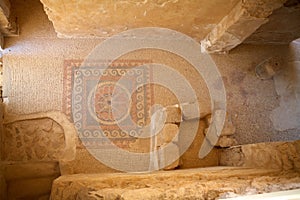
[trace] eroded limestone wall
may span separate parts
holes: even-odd
[[[7,198],[7,185],[6,180],[4,176],[4,168],[1,161],[2,161],[2,153],[3,135],[3,121],[4,107],[2,101],[0,104],[0,145],[1,143],[0,152],[0,191],[1,193],[0,198],[3,199]]]
[[[1,132],[1,160],[0,164],[1,168],[1,195],[7,195],[2,199],[31,198],[39,198],[37,197],[49,198],[50,193],[53,180],[60,176],[60,172],[59,161],[64,160],[73,160],[75,156],[75,130],[72,124],[67,120],[65,116],[58,112],[43,113],[19,116],[13,116],[6,113],[3,126],[3,132]]]
[[[205,36],[232,8],[239,0],[230,0],[225,4],[220,0],[209,1],[209,0],[201,1],[197,0],[191,1],[163,0],[164,1],[122,1],[118,2],[110,1],[98,1],[98,2],[87,0],[84,2],[66,1],[62,0],[58,1],[46,0],[42,0],[45,9],[57,32],[59,37],[103,37],[105,38],[112,35],[132,28],[151,27],[161,27],[170,28],[185,33],[198,40]]]
[[[259,194],[263,193],[295,189],[300,188],[300,183],[299,172],[287,171],[289,172],[281,172],[277,170],[252,169],[225,167],[221,168],[194,169],[194,170],[173,171],[161,173],[143,174],[136,174],[133,176],[129,174],[112,174],[104,176],[85,175],[69,176],[63,176],[54,181],[51,199],[72,199],[76,198],[84,200],[89,198],[94,199],[122,199],[126,200],[153,199],[174,199],[178,200],[189,199],[205,199],[212,200],[220,198],[237,197],[243,195]]]
[[[65,145],[65,141],[63,129],[62,130],[61,126],[54,121],[48,118],[43,119],[18,121],[18,122],[5,124],[3,151],[2,152],[3,156],[3,160],[18,161],[34,161],[39,160],[43,161],[52,160],[58,159],[63,152],[62,151]]]
[[[300,169],[300,157],[299,153],[300,147],[300,140],[292,142],[283,142],[267,143],[251,144],[238,146],[227,149],[221,151],[220,158],[220,165],[231,166],[238,166],[256,168],[282,169],[285,170]]]

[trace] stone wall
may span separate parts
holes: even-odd
[[[10,199],[29,198],[33,199],[42,198],[49,198],[50,193],[53,180],[60,176],[60,172],[59,161],[66,160],[70,160],[74,159],[75,153],[75,135],[74,128],[64,115],[56,112],[34,114],[17,116],[10,115],[6,113],[4,121],[3,130],[1,133],[1,159],[0,163],[1,169],[1,195],[5,195],[1,199]]]
[[[3,156],[3,160],[18,161],[39,161],[58,160],[63,153],[65,142],[64,133],[62,127],[54,121],[48,118],[43,119],[21,121],[13,123],[5,124],[4,129],[4,143],[2,152]]]
[[[225,4],[220,0],[209,1],[207,0],[203,1],[195,0],[196,1],[183,2],[174,0],[152,1],[138,1],[106,2],[96,2],[87,0],[83,3],[79,2],[71,2],[62,0],[58,1],[46,0],[42,0],[45,10],[53,24],[57,32],[59,37],[66,37],[70,38],[79,37],[108,37],[112,35],[132,28],[151,27],[164,27],[173,29],[189,35],[196,39],[200,39],[206,35],[231,9],[239,0],[230,0]],[[63,3],[65,9],[60,9]],[[209,17],[208,13],[215,17]],[[87,16],[85,13],[89,13]]]
[[[269,192],[296,189],[300,189],[300,183],[299,172],[287,171],[289,172],[281,172],[277,170],[256,169],[252,169],[225,167],[214,168],[187,170],[180,170],[161,173],[141,174],[111,174],[102,176],[88,175],[81,175],[63,176],[54,181],[51,197],[53,200],[60,199],[76,199],[80,200],[89,199],[101,199],[112,200],[114,199],[135,200],[146,199],[144,200],[159,199],[174,199],[178,200],[191,199],[204,199],[211,200],[220,198],[237,197],[241,195],[259,194]]]
[[[4,173],[2,161],[2,152],[0,147],[0,191],[1,193],[0,198],[2,199],[6,199],[7,195],[7,187],[6,180],[4,176]],[[2,102],[0,104],[0,142],[2,148],[3,140],[3,122],[4,106]]]
[[[281,142],[269,143],[251,144],[233,147],[226,149],[222,150],[220,156],[220,165],[229,166],[236,166],[256,168],[264,168],[289,170],[296,169],[300,169],[300,156],[299,152],[300,148],[300,140],[292,142]]]

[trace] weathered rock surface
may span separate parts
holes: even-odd
[[[56,122],[48,118],[44,118],[46,119],[28,120],[15,122],[13,123],[5,124],[4,136],[3,155],[3,159],[7,161],[41,161],[58,160],[62,154],[65,146],[64,132],[61,126]]]
[[[173,29],[187,34],[198,39],[204,37],[230,10],[238,1],[236,0],[231,0],[224,4],[222,0],[188,1],[166,0],[144,1],[140,0],[134,1],[107,2],[87,0],[83,2],[67,1],[61,0],[57,1],[51,0],[42,0],[46,12],[49,18],[53,23],[55,29],[59,37],[107,37],[122,31],[132,28],[149,27],[163,27]],[[207,17],[208,12],[215,17]],[[61,5],[64,5],[63,9]]]
[[[201,41],[202,50],[211,53],[218,53],[227,52],[235,47],[240,44],[263,24],[268,23],[268,16],[276,9],[282,6],[286,0],[276,0],[268,1],[262,0],[258,1],[250,0],[245,1],[241,1],[232,9],[228,15],[224,17],[216,27],[207,35],[205,39]]]
[[[4,199],[45,199],[49,198],[53,180],[60,176],[59,161],[69,160],[74,157],[75,137],[75,131],[74,127],[67,119],[65,115],[59,112],[54,111],[52,112],[38,113],[26,115],[12,115],[6,114],[4,120],[4,130],[1,134],[2,143],[1,150],[2,159],[0,163],[1,185],[1,195],[5,195]]]
[[[228,113],[226,113],[226,115],[223,128],[219,137],[217,134],[217,127],[214,126],[210,127],[211,123],[212,117],[211,115],[207,115],[205,118],[206,125],[209,127],[204,130],[204,134],[211,145],[213,145],[217,147],[228,147],[233,146],[237,144],[237,141],[231,136],[235,134],[236,129],[232,122],[231,117],[232,116]],[[210,128],[212,129],[212,134],[208,135],[207,134],[207,133],[209,129]]]
[[[6,114],[4,120],[4,132],[2,136],[3,141],[3,145],[1,148],[2,159],[5,161],[20,161],[24,162],[29,161],[50,161],[69,160],[73,160],[75,156],[76,140],[76,136],[77,134],[74,126],[67,118],[65,114],[57,111],[50,111],[48,112],[37,113],[25,115],[12,115]]]
[[[167,107],[166,110],[167,115],[166,119],[166,123],[180,123],[182,120],[182,112],[179,107],[173,106],[171,107]]]
[[[58,177],[60,174],[59,166],[57,162],[29,162],[25,163],[16,162],[14,163],[3,163],[3,170],[4,176],[7,181],[19,179],[37,178],[42,177],[49,177],[54,176]]]
[[[288,0],[284,6],[276,10],[270,15],[269,20],[266,24],[263,25],[244,41],[244,43],[249,44],[281,44],[285,43],[287,44],[296,39],[299,38],[300,30],[300,23],[298,19],[300,18],[300,10],[299,1]],[[293,4],[286,5],[290,3]]]
[[[10,11],[11,5],[9,0],[2,0],[0,3],[0,27],[1,37],[6,36],[16,36],[19,34],[18,31],[18,27],[14,18],[15,17],[11,15],[11,9]],[[1,45],[1,49],[3,46],[3,42]],[[0,39],[3,40],[3,39],[4,38]]]
[[[275,170],[252,169],[224,167],[210,168],[187,170],[179,170],[164,172],[159,172],[148,174],[101,174],[101,176],[96,174],[84,175],[83,174],[77,175],[63,176],[55,180],[53,185],[53,189],[51,193],[51,200],[75,199],[80,200],[86,199],[91,200],[101,199],[110,200],[120,199],[124,200],[157,199],[215,199],[219,197],[224,197],[229,194],[255,194],[283,190],[300,188],[300,173],[295,171],[283,172]]]
[[[31,179],[14,180],[9,182],[8,193],[8,198],[11,199],[26,199],[24,198],[31,199],[37,199],[41,196],[43,196],[50,193],[53,180],[57,178],[57,176],[55,177],[47,177]]]
[[[178,126],[175,124],[165,124],[165,125],[160,133],[157,134],[157,145],[158,147],[171,142],[178,142],[179,130]]]
[[[237,141],[233,138],[231,138],[227,136],[221,136],[219,139],[217,144],[216,145],[216,146],[223,147],[229,147],[233,146],[237,144]]]
[[[7,184],[5,179],[3,175],[1,173],[0,176],[0,199],[7,199]]]
[[[265,143],[253,144],[238,146],[227,149],[221,150],[220,161],[220,165],[233,166],[253,167],[260,168],[283,169],[287,170],[292,169],[300,169],[300,141],[296,141],[294,142],[285,142]]]
[[[180,169],[181,168],[185,168],[183,169],[199,167],[217,166],[219,161],[218,160],[218,150],[214,147],[211,152],[204,158],[203,159],[199,159],[199,152],[200,148],[202,145],[205,138],[203,132],[206,127],[204,120],[191,120],[189,121],[185,121],[186,125],[190,129],[181,129],[181,131],[180,135],[184,136],[191,133],[191,131],[194,131],[195,126],[198,126],[197,132],[195,137],[192,143],[189,148],[185,151],[181,157]],[[179,142],[181,139],[179,135],[179,137]]]
[[[200,119],[201,116],[200,115],[199,104],[197,103],[187,103],[189,104],[185,104],[181,106],[182,111],[183,115],[183,119],[185,120]]]
[[[2,177],[0,174],[0,186],[2,198],[0,198],[4,200],[9,199],[25,199],[23,198],[32,199],[38,199],[39,197],[48,196],[48,200],[50,193],[51,189],[53,180],[60,176],[60,172],[59,167],[57,162],[1,162],[1,169]]]
[[[3,146],[2,148],[3,142],[3,133],[4,135],[3,130],[3,123],[4,109],[4,105],[1,101],[0,104],[0,144],[1,142],[0,152],[0,160],[4,159],[2,157],[2,153],[1,153],[3,150],[2,151]]]

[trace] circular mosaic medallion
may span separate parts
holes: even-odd
[[[109,125],[116,124],[126,119],[130,112],[130,110],[131,100],[130,95],[127,89],[118,84],[114,82],[101,82],[93,89],[89,95],[89,112],[100,124],[105,125]]]

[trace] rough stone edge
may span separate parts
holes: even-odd
[[[220,180],[240,176],[245,179],[252,179],[256,177],[263,176],[277,176],[281,171],[277,169],[258,169],[239,167],[220,167],[199,168],[195,169],[190,169],[167,171],[160,171],[152,173],[146,174],[138,174],[134,175],[136,179],[132,182],[137,182],[138,179],[142,180],[146,180],[153,179],[155,175],[158,183],[166,181],[175,175],[178,176],[178,182],[181,179],[187,179],[190,177],[198,177],[201,181],[205,180],[209,181]],[[51,194],[51,199],[64,199],[61,197],[66,197],[62,194],[66,191],[70,192],[72,191],[72,187],[76,187],[76,184],[71,183],[80,183],[81,188],[86,188],[95,189],[96,185],[95,182],[106,182],[110,180],[112,185],[115,181],[118,186],[120,183],[125,182],[128,184],[129,177],[133,174],[121,173],[116,173],[114,174],[106,174],[102,176],[97,176],[97,174],[87,174],[89,175],[82,174],[63,176],[56,179],[53,183]],[[96,189],[102,189],[100,185],[100,187]],[[115,189],[119,187],[116,185]],[[64,190],[61,189],[64,188]]]
[[[75,159],[76,151],[76,138],[77,132],[74,126],[68,119],[66,115],[58,111],[47,111],[49,112],[44,112],[28,114],[24,115],[15,115],[7,114],[4,116],[4,120],[3,125],[7,124],[21,121],[32,120],[36,119],[49,118],[53,120],[62,126],[64,132],[65,140],[65,144],[64,155],[57,161],[70,161]]]
[[[271,142],[263,143],[249,144],[233,146],[228,148],[224,148],[220,153],[219,158],[220,162],[219,165],[222,166],[247,167],[245,168],[257,168],[286,170],[293,170],[300,171],[300,154],[298,154],[298,157],[294,157],[293,160],[289,160],[293,163],[293,168],[289,167],[283,163],[280,164],[282,165],[276,165],[276,167],[263,165],[258,166],[258,164],[254,162],[252,162],[251,157],[254,156],[259,156],[257,155],[252,155],[249,151],[250,149],[255,147],[256,145],[258,149],[272,149],[277,152],[276,153],[275,157],[279,155],[278,159],[283,160],[284,156],[286,156],[286,152],[282,153],[280,152],[280,148],[277,147],[284,147],[285,145],[289,145],[290,149],[293,148],[299,153],[300,149],[300,140],[294,140],[296,141],[284,142],[286,141],[280,142]],[[225,158],[229,158],[230,156],[230,162],[229,160]],[[266,156],[270,154],[265,154]]]
[[[19,29],[15,18],[14,20],[14,16],[11,13],[11,9],[10,11],[11,6],[9,1],[7,0],[1,0],[0,3],[0,32],[5,36],[18,36],[19,34]]]
[[[243,0],[238,3],[230,12],[228,15],[223,18],[220,22],[201,42],[201,51],[209,53],[226,53],[240,44],[253,33],[262,25],[268,22],[268,16],[272,14],[272,11],[282,6],[286,0],[275,0],[264,2],[257,2],[250,0]],[[265,7],[268,6],[270,7],[262,14],[258,12],[256,14],[256,9]],[[238,31],[246,27],[249,31]],[[251,28],[249,30],[249,24],[251,24]]]

